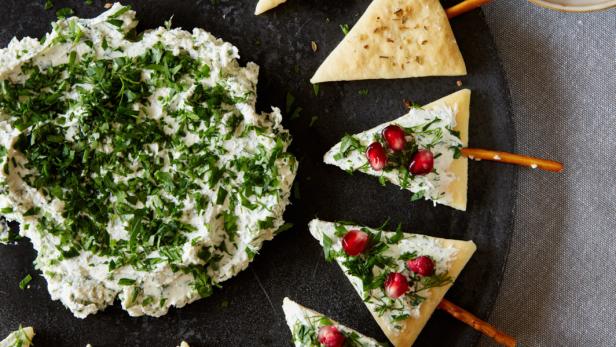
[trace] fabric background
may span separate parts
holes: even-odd
[[[521,346],[616,346],[616,9],[598,13],[584,14],[561,13],[541,8],[522,0],[497,0],[483,8],[494,37],[510,86],[517,136],[518,151],[563,161],[566,167],[564,175],[522,169],[520,175],[515,230],[502,286],[490,322],[518,338]],[[491,342],[484,337],[479,346],[492,346]]]

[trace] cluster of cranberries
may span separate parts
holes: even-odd
[[[341,241],[343,249],[348,256],[356,256],[362,253],[367,249],[369,241],[369,235],[363,231],[357,230],[349,230],[343,237]],[[410,288],[407,278],[402,273],[396,272],[391,272],[387,277],[384,283],[385,294],[389,297],[395,299],[404,295]],[[408,260],[406,263],[407,268],[412,272],[420,276],[430,276],[434,274],[435,265],[432,259],[427,256],[421,256]]]
[[[421,149],[411,154],[410,161],[407,157],[409,172],[414,175],[426,175],[432,171],[434,164],[434,157],[431,151],[427,149]],[[403,152],[407,146],[407,136],[404,130],[400,127],[396,125],[390,125],[383,129],[381,135],[388,148],[390,153]],[[378,140],[369,145],[366,152],[366,156],[371,167],[377,171],[383,170],[387,165],[389,161],[388,151]]]

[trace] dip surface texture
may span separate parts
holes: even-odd
[[[8,220],[21,223],[20,235],[30,238],[38,254],[35,264],[46,279],[52,299],[60,301],[80,319],[107,307],[118,297],[123,307],[131,316],[166,314],[170,306],[180,307],[211,294],[214,287],[246,268],[265,240],[270,240],[284,223],[282,217],[297,168],[296,159],[286,151],[292,137],[281,126],[282,116],[277,108],[267,115],[255,112],[258,65],[239,66],[237,48],[198,28],[191,32],[163,27],[137,35],[134,10],[117,4],[94,19],[69,18],[57,21],[45,39],[13,39],[7,48],[0,50],[0,213]],[[7,228],[0,228],[3,243],[15,238]]]

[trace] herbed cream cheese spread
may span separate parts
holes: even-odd
[[[297,167],[296,159],[286,151],[292,138],[281,125],[282,116],[277,108],[267,115],[255,112],[258,65],[239,66],[237,48],[198,28],[191,32],[163,27],[137,35],[135,13],[131,8],[117,4],[94,19],[67,18],[54,23],[52,32],[43,39],[13,39],[7,48],[0,50],[0,212],[7,220],[20,222],[20,234],[30,239],[38,253],[35,264],[46,279],[52,300],[59,300],[81,319],[112,304],[117,297],[129,315],[163,316],[171,306],[180,307],[211,294],[214,288],[247,267],[264,242],[284,228],[283,214]],[[8,242],[11,236],[5,229],[0,238]]]

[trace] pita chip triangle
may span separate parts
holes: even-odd
[[[259,15],[267,11],[272,9],[285,2],[287,1],[285,0],[259,0],[255,11],[255,15]]]
[[[434,311],[477,248],[472,241],[459,241],[406,233],[400,231],[390,232],[369,228],[314,220],[309,223],[310,232],[323,246],[326,258],[337,262],[385,334],[395,347],[407,347],[412,345]],[[351,230],[357,230],[368,234],[370,242],[365,250],[357,256],[350,256],[342,249],[342,238]],[[389,276],[394,273],[407,279],[409,287],[400,297],[394,299],[388,296],[384,284]],[[428,256],[434,264],[432,275],[421,276],[407,268],[406,261]]]
[[[444,10],[438,0],[374,0],[355,25],[322,64],[311,79],[312,84],[323,82],[374,79],[390,79],[429,76],[449,76],[466,75],[466,67]]]
[[[422,107],[413,107],[406,115],[358,134],[347,135],[324,155],[324,162],[338,167],[349,172],[360,171],[396,185],[413,193],[411,200],[424,199],[465,211],[467,203],[468,159],[460,155],[460,148],[468,146],[469,109],[471,92],[467,89],[463,89]],[[379,137],[385,127],[394,124],[402,127],[410,138],[407,145],[412,146],[407,155],[398,159],[399,165],[395,166],[393,160],[385,169],[377,171],[370,166],[366,157],[366,148]],[[407,168],[413,151],[429,148],[434,156],[434,171],[425,175],[411,175]]]
[[[28,347],[32,345],[32,340],[35,334],[33,327],[22,327],[20,326],[19,330],[13,332],[4,339],[5,340],[0,341],[0,347],[13,347],[15,346]]]
[[[365,336],[352,329],[340,324],[337,322],[322,314],[307,308],[287,298],[283,299],[283,309],[286,321],[291,331],[294,345],[297,347],[310,347],[320,345],[318,342],[318,333],[320,328],[326,326],[333,326],[346,337],[344,338],[354,342],[353,346],[364,347],[384,347],[384,345],[371,338]]]

